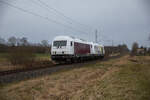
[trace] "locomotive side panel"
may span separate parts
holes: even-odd
[[[74,54],[76,55],[80,55],[84,56],[85,55],[89,55],[90,53],[90,45],[89,44],[85,44],[76,42],[74,42]]]

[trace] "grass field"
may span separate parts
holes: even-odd
[[[51,75],[45,76],[38,78],[10,84],[0,86],[0,100],[150,100],[150,57],[146,56],[145,58],[144,56],[140,57],[141,56],[135,57],[125,56],[123,57],[118,59],[114,59],[109,61],[103,62],[99,62],[95,64],[91,64],[84,66],[81,68],[77,68],[69,70],[66,69]]]
[[[37,58],[41,58],[50,59],[50,54],[44,53],[46,54],[35,54]]]

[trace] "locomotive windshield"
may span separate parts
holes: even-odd
[[[53,44],[53,46],[66,46],[67,42],[68,41],[54,41]]]

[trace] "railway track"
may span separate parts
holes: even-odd
[[[97,62],[98,61],[106,61],[110,59],[113,59],[118,58],[124,55],[119,55],[117,56],[107,57],[102,60],[95,60],[81,63],[69,64],[65,64],[59,65],[61,64],[55,64],[50,66],[38,68],[23,69],[17,70],[13,70],[0,72],[0,84],[9,83],[13,82],[20,81],[33,78],[45,75],[48,75],[54,72],[55,72],[65,69],[78,68],[83,66],[84,65],[93,63],[93,64]]]
[[[58,65],[50,65],[52,66],[40,67],[35,68],[21,69],[12,70],[4,71],[0,72],[0,76],[10,75],[11,74],[24,72],[38,70],[43,69],[51,67],[56,67]]]

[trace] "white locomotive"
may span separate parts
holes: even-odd
[[[99,58],[103,58],[105,54],[104,46],[102,45],[97,44],[99,43],[88,42],[83,40],[68,36],[58,36],[56,37],[55,37],[52,43],[51,50],[51,59],[54,61],[59,62],[63,62],[72,61],[70,62],[79,61],[91,59]]]

